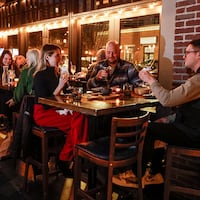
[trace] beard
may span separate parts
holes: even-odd
[[[108,63],[111,65],[113,65],[117,64],[118,60],[114,60],[112,61],[108,60]]]

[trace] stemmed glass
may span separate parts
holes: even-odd
[[[71,66],[70,70],[73,76],[72,78],[74,79],[76,71],[76,65],[71,64]]]

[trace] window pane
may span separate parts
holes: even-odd
[[[13,36],[8,36],[8,50],[9,48],[12,53],[13,57],[14,57],[14,56],[19,54],[18,41],[18,35],[11,35]]]
[[[121,19],[120,22],[120,30],[121,52],[121,57],[133,63],[137,66],[139,70],[146,66],[148,66],[153,70],[151,71],[157,74],[158,70],[158,58],[159,36],[160,32],[159,19],[159,14],[154,14],[156,15],[150,15],[132,18]]]
[[[66,28],[54,29],[49,31],[49,42],[55,44],[59,45],[62,48],[63,62],[67,62],[65,63],[68,64],[68,60],[69,44],[69,34],[67,26]]]
[[[108,32],[109,24],[106,20],[106,22],[101,22],[89,24],[82,25],[81,28],[81,48],[82,46],[81,53],[81,63],[82,71],[83,69],[88,67],[88,65],[95,61],[95,56],[97,51],[102,48],[105,48],[105,45],[108,40]]]
[[[40,49],[42,46],[42,31],[38,31],[40,32],[33,32],[28,34],[28,49],[32,48],[36,48]]]

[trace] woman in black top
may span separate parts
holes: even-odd
[[[67,165],[68,166],[73,159],[74,153],[74,148],[75,144],[86,141],[87,137],[88,125],[88,121],[86,116],[80,113],[69,110],[63,114],[64,113],[60,114],[56,108],[52,107],[48,107],[38,103],[38,97],[49,97],[53,95],[59,95],[61,91],[65,86],[68,82],[68,76],[60,77],[59,72],[59,68],[58,66],[61,60],[61,50],[58,46],[51,44],[47,44],[43,46],[41,52],[41,56],[39,65],[34,77],[34,88],[35,92],[36,100],[34,108],[34,119],[36,124],[42,126],[52,127],[56,127],[66,133],[67,137],[64,146],[59,155],[60,163],[61,170],[63,170],[63,166]]]

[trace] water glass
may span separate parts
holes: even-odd
[[[75,87],[72,93],[73,94],[73,98],[74,102],[80,102],[81,101],[81,97],[83,93],[83,87]]]

